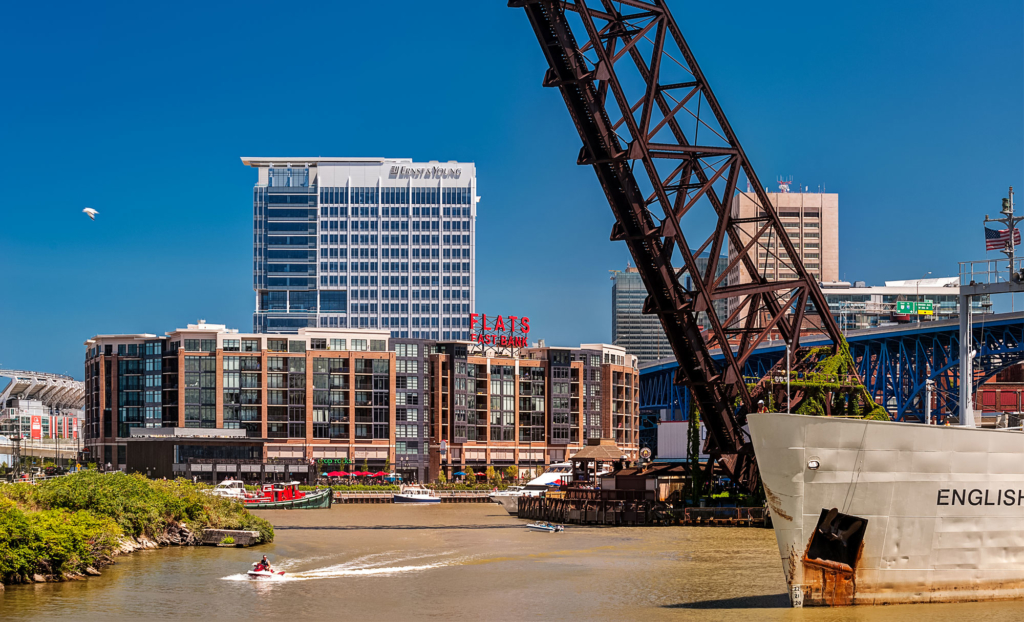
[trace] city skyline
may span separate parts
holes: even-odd
[[[253,60],[235,51],[259,44],[258,37],[228,33],[218,25],[232,21],[251,33],[266,27],[285,32],[296,17],[255,10],[237,14],[214,6],[206,24],[141,10],[132,17],[152,24],[145,33],[128,28],[123,15],[72,9],[47,18],[53,37],[30,41],[27,28],[0,43],[16,56],[31,59],[14,67],[10,79],[20,96],[3,101],[4,170],[17,181],[6,194],[0,253],[6,268],[0,310],[9,328],[0,339],[0,366],[81,376],[81,343],[97,330],[145,330],[203,320],[245,327],[253,309],[249,262],[252,171],[238,166],[238,153],[344,153],[476,162],[482,189],[476,311],[528,310],[536,337],[556,345],[611,341],[607,270],[621,268],[630,257],[624,245],[607,241],[612,218],[591,171],[574,163],[580,144],[554,91],[537,88],[545,65],[529,34],[500,4],[446,16],[459,39],[437,39],[420,26],[442,23],[427,7],[410,5],[387,47],[347,64],[345,80],[329,63],[313,67],[334,120],[310,131],[262,110],[289,101],[283,94],[261,93],[262,105],[250,106],[249,81],[295,68],[287,60]],[[1008,185],[1021,186],[1021,7],[1005,2],[966,15],[951,4],[920,9],[889,7],[878,11],[831,8],[779,13],[753,6],[751,23],[723,23],[741,44],[713,55],[716,28],[686,33],[751,158],[771,190],[776,175],[796,175],[796,185],[843,194],[840,279],[880,281],[954,275],[957,261],[1000,256],[983,253],[981,217],[995,213]],[[433,68],[417,69],[415,61],[427,49],[434,58],[458,58],[468,70],[497,61],[507,68],[502,79],[459,90]],[[949,153],[969,150],[987,155],[950,179]],[[372,6],[332,12],[321,21],[380,18]],[[17,6],[11,23],[34,23],[44,18],[37,7]],[[293,30],[314,55],[335,49],[302,34]],[[351,49],[376,49],[368,34],[352,33]],[[967,84],[956,93],[946,93],[945,76],[953,71]],[[372,84],[376,97],[352,97],[355,84]],[[757,45],[760,31],[773,31],[773,46]],[[95,222],[80,213],[87,206],[99,210]],[[936,38],[935,30],[953,30],[959,37]],[[826,33],[846,21],[838,40]],[[125,58],[124,49],[139,49],[138,58]],[[750,94],[778,92],[766,101]],[[803,45],[819,46],[808,56]]]

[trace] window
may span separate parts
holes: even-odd
[[[327,340],[322,338],[311,338],[310,345],[310,349],[317,350],[327,350]]]
[[[196,339],[184,339],[184,350],[189,351],[195,352],[200,351],[200,341]],[[119,344],[119,355],[123,355],[125,352],[121,351],[124,346]]]
[[[367,351],[368,347],[367,340],[363,339],[351,339],[351,350],[356,351]]]
[[[288,351],[288,344],[287,340],[277,339],[267,339],[267,347],[268,351],[275,352],[284,352]]]
[[[346,339],[330,339],[329,350],[346,350]]]
[[[241,351],[246,352],[260,352],[260,339],[242,339],[241,342]]]
[[[376,352],[386,351],[386,340],[370,340],[370,351],[378,351]]]
[[[229,339],[225,339],[222,343],[222,350],[226,352],[236,352],[240,351],[240,340],[235,339],[233,340]]]

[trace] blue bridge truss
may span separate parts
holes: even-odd
[[[886,408],[895,421],[923,421],[925,380],[935,381],[937,406],[932,412],[959,415],[959,325],[956,319],[848,332],[846,337],[858,371],[875,400]],[[1003,369],[1024,361],[1024,312],[999,314],[978,314],[973,317],[974,363],[974,389]],[[668,360],[648,365],[640,370],[641,444],[649,444],[663,410],[668,420],[687,420],[691,402],[687,390],[672,383],[676,366],[675,361]],[[747,361],[744,372],[748,377],[761,378],[782,358],[786,347],[781,344],[770,344],[758,349]],[[817,341],[808,338],[802,345],[813,346]]]

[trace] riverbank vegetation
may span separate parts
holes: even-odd
[[[166,544],[197,544],[203,530],[208,528],[254,530],[259,532],[261,542],[271,542],[275,534],[269,522],[251,515],[239,502],[203,493],[204,486],[183,480],[150,480],[140,475],[87,471],[34,484],[24,483],[0,484],[0,581],[6,583],[61,579],[96,573],[95,568],[112,562],[112,557],[119,553]]]

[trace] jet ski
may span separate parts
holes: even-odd
[[[285,575],[285,571],[268,570],[257,562],[253,564],[253,569],[247,572],[248,578],[257,579],[270,579]]]

